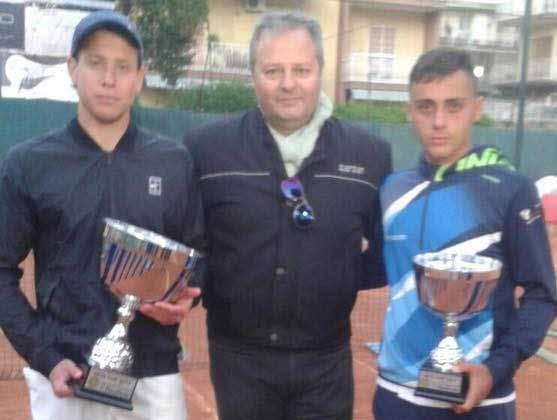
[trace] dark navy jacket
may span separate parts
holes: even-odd
[[[512,378],[520,363],[537,350],[556,311],[555,282],[540,204],[534,185],[527,177],[513,170],[497,149],[489,147],[478,147],[452,165],[435,168],[422,161],[417,169],[393,174],[386,181],[381,191],[385,244],[384,253],[390,291],[389,309],[386,314],[383,341],[378,362],[381,377],[393,383],[411,387],[415,386],[419,369],[442,337],[442,320],[419,304],[412,267],[412,258],[418,253],[441,251],[487,255],[503,262],[503,272],[488,308],[469,319],[460,323],[457,338],[466,360],[473,363],[485,363],[493,376],[494,384],[490,398],[510,396],[512,392]],[[517,310],[514,305],[514,292],[517,285],[526,289]]]
[[[380,222],[377,189],[391,169],[390,147],[384,141],[373,138],[364,131],[332,118],[325,122],[313,151],[305,160],[296,176],[301,180],[309,203],[314,209],[316,222],[307,229],[296,228],[292,220],[292,210],[281,192],[280,183],[287,177],[279,151],[258,109],[254,109],[240,116],[199,129],[187,135],[186,144],[192,154],[199,179],[205,216],[208,245],[208,273],[202,299],[208,311],[208,326],[210,339],[278,348],[312,349],[346,343],[350,335],[350,314],[359,288],[384,285],[378,229]],[[361,238],[370,237],[372,252],[361,254]]]
[[[154,231],[184,243],[195,226],[195,212],[199,210],[199,201],[193,189],[191,157],[182,145],[166,140],[130,125],[114,150],[109,153],[103,152],[73,119],[67,127],[16,146],[7,153],[0,166],[0,325],[15,348],[31,365],[46,376],[63,357],[82,362],[96,339],[107,332],[114,323],[117,304],[100,282],[99,267],[104,217],[112,217]],[[150,376],[178,371],[176,356],[180,350],[176,326],[164,326],[138,313],[130,328],[129,337],[135,352],[134,373],[139,376]],[[18,287],[21,272],[17,266],[32,248],[34,253],[37,309],[32,309]],[[150,181],[159,187],[150,192]]]

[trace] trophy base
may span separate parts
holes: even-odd
[[[450,372],[452,371],[444,372],[434,367],[429,364],[425,364],[420,370],[418,378],[418,384],[414,395],[446,402],[460,404],[464,402],[468,388],[468,376],[462,373]]]
[[[74,396],[81,398],[124,409],[129,410],[133,410],[133,406],[131,402],[138,380],[138,379],[117,371],[95,367],[90,367],[86,365],[79,365],[84,373],[83,377],[79,380],[74,382],[73,387]]]

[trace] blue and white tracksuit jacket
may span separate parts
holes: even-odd
[[[554,278],[540,204],[534,185],[524,176],[514,171],[506,159],[494,147],[477,147],[451,166],[431,167],[423,159],[416,169],[391,175],[385,182],[380,194],[385,238],[384,251],[390,295],[384,323],[384,333],[378,361],[380,378],[379,385],[398,393],[400,397],[420,405],[439,407],[449,405],[413,396],[420,368],[442,336],[442,320],[419,304],[411,259],[418,253],[441,251],[486,255],[500,260],[504,266],[501,278],[487,308],[459,325],[457,339],[467,362],[486,364],[493,377],[493,388],[484,405],[510,401],[514,398],[513,376],[520,363],[537,350],[556,311]],[[513,292],[516,286],[522,286],[525,290],[519,309],[515,309]]]

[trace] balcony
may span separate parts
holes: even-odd
[[[439,46],[450,47],[472,51],[487,52],[511,52],[516,53],[518,46],[518,36],[509,37],[504,39],[503,38],[493,39],[478,39],[471,36],[439,36]]]
[[[544,127],[554,129],[557,121],[557,106],[553,104],[542,101],[529,99],[525,105],[524,115],[525,123],[531,127]],[[485,98],[483,110],[486,115],[497,122],[502,123],[516,123],[518,114],[517,101],[505,99],[493,99]]]
[[[225,43],[213,43],[209,51],[206,47],[202,48],[198,48],[192,62],[187,68],[189,72],[208,72],[212,74],[243,75],[249,76],[250,73],[248,45]]]
[[[352,0],[349,5],[356,6],[365,6],[380,10],[401,11],[419,13],[428,13],[445,8],[447,4],[447,0],[423,0],[419,1],[413,0]]]
[[[386,54],[356,53],[352,53],[342,60],[343,67],[342,78],[343,83],[364,83],[362,84],[376,83],[397,85],[406,85],[411,68],[416,61],[418,57],[395,57],[394,55]]]
[[[544,82],[554,84],[557,82],[557,66],[552,66],[552,58],[546,58],[530,59],[528,70],[528,82],[530,83],[543,84]],[[518,62],[516,63],[495,63],[489,76],[488,76],[491,83],[496,84],[510,84],[517,83],[520,78],[520,67]]]
[[[542,7],[543,13],[557,13],[557,0],[545,0],[543,4],[543,9]]]
[[[557,23],[557,0],[546,0],[539,3],[534,2],[532,11],[531,24],[532,28],[537,29],[552,27]],[[517,12],[513,10],[513,14],[500,20],[499,24],[503,26],[513,26],[519,28],[522,21],[522,16],[515,13]]]

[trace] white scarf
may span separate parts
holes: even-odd
[[[317,104],[316,109],[311,119],[307,124],[291,134],[287,136],[281,134],[268,125],[268,127],[279,149],[288,176],[291,177],[296,174],[305,158],[310,155],[313,150],[321,128],[326,120],[332,115],[333,107],[332,103],[328,97],[321,91]]]

